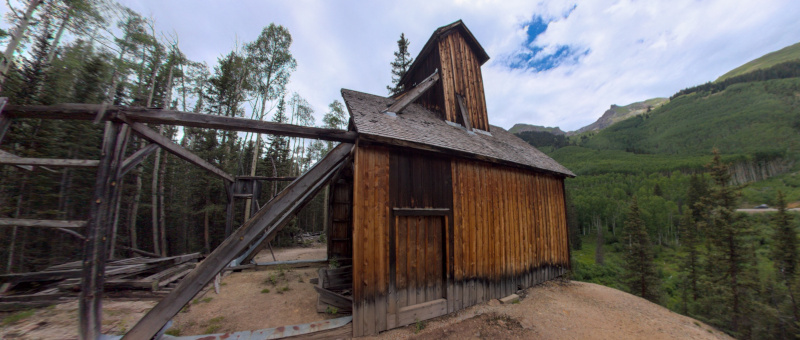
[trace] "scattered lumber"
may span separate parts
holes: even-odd
[[[106,279],[104,287],[106,296],[116,298],[147,299],[162,299],[184,277],[196,267],[198,260],[202,257],[200,253],[194,253],[176,256],[155,258],[141,257],[128,258],[109,262],[106,268]],[[74,261],[49,267],[37,272],[4,274],[0,276],[0,282],[8,283],[9,289],[0,298],[0,311],[13,311],[50,305],[77,298],[81,287],[80,279],[83,261]]]

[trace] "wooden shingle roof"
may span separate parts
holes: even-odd
[[[342,89],[342,95],[360,139],[389,144],[406,146],[417,149],[451,153],[468,158],[473,158],[491,162],[525,167],[563,176],[575,177],[573,173],[545,154],[500,127],[490,126],[490,135],[479,132],[469,132],[464,128],[440,119],[439,115],[417,104],[412,104],[403,110],[402,114],[388,114],[382,112],[395,101],[392,99],[350,90]]]

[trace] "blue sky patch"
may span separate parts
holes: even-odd
[[[541,34],[545,33],[550,23],[557,20],[555,18],[547,19],[539,15],[534,15],[531,20],[522,24],[526,29],[526,38],[525,43],[519,50],[505,58],[505,64],[512,69],[527,69],[537,72],[541,72],[549,70],[565,64],[573,64],[578,62],[581,57],[589,53],[589,49],[583,49],[568,45],[557,45],[550,49],[548,45],[537,44],[536,40]],[[576,6],[574,6],[563,15],[562,19],[566,19]]]

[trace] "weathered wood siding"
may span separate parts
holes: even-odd
[[[353,229],[353,325],[354,335],[373,334],[386,328],[387,295],[389,276],[389,253],[388,249],[390,221],[389,204],[389,168],[390,154],[387,148],[358,146],[356,151],[354,162]]]
[[[442,119],[458,123],[463,125],[462,115],[456,97],[456,93],[464,96],[472,127],[478,129],[489,131],[489,127],[482,76],[478,59],[459,31],[455,30],[439,40],[437,45],[426,55],[417,56],[422,60],[416,61],[421,64],[415,68],[404,84],[406,90],[410,89],[438,69],[441,77],[434,87],[421,96],[416,102],[434,112],[440,113]]]
[[[347,168],[342,176],[330,185],[328,198],[329,210],[328,223],[329,229],[327,234],[328,240],[328,258],[352,259],[352,236],[353,226],[352,221],[353,197],[353,183],[352,168]]]
[[[562,178],[517,168],[477,161],[445,158],[376,146],[359,146],[355,154],[353,204],[353,266],[354,336],[367,335],[455,311],[494,298],[499,298],[563,274],[569,264]]]
[[[457,159],[453,161],[454,219],[454,297],[454,311],[480,302],[509,295],[520,289],[554,278],[564,273],[569,265],[569,256],[562,178],[489,163]]]
[[[478,60],[462,36],[458,31],[454,31],[441,39],[438,44],[439,56],[441,63],[441,82],[443,86],[444,112],[447,120],[462,123],[461,113],[455,95],[459,94],[465,97],[467,109],[472,127],[479,130],[489,131],[489,126],[481,71]]]
[[[410,74],[403,85],[406,90],[409,90],[417,84],[438,70],[441,72],[441,63],[440,61],[438,47],[434,47],[431,52],[424,56],[419,56],[423,60],[417,61],[421,63],[415,70],[413,74]],[[437,81],[435,85],[414,102],[434,112],[440,114],[439,118],[446,119],[444,105],[443,88],[442,81]]]

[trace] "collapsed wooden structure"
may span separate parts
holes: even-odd
[[[100,160],[92,161],[24,159],[0,153],[0,164],[27,165],[98,166],[91,216],[85,223],[85,247],[81,286],[81,337],[92,340],[99,336],[101,299],[106,278],[106,239],[112,217],[112,201],[119,199],[116,181],[157,147],[148,147],[126,157],[125,152],[130,134],[134,133],[223,179],[229,194],[229,218],[234,195],[252,195],[258,186],[250,179],[238,180],[147,127],[145,123],[178,125],[324,139],[341,142],[333,151],[261,208],[235,232],[228,218],[228,238],[181,280],[123,339],[150,339],[221,270],[251,265],[252,257],[320,189],[329,184],[327,233],[329,258],[352,259],[352,266],[320,273],[320,303],[351,305],[353,316],[353,336],[367,335],[452,312],[490,299],[499,298],[563,274],[570,267],[563,180],[575,174],[500,127],[489,125],[480,67],[489,57],[462,21],[436,29],[401,82],[407,90],[391,99],[344,89],[342,94],[351,117],[348,131],[312,128],[166,110],[111,107],[101,105],[7,106],[0,113],[0,142],[11,118],[80,119],[107,122]],[[41,225],[65,227],[65,221],[37,221]],[[335,293],[332,286],[352,290],[352,297]]]

